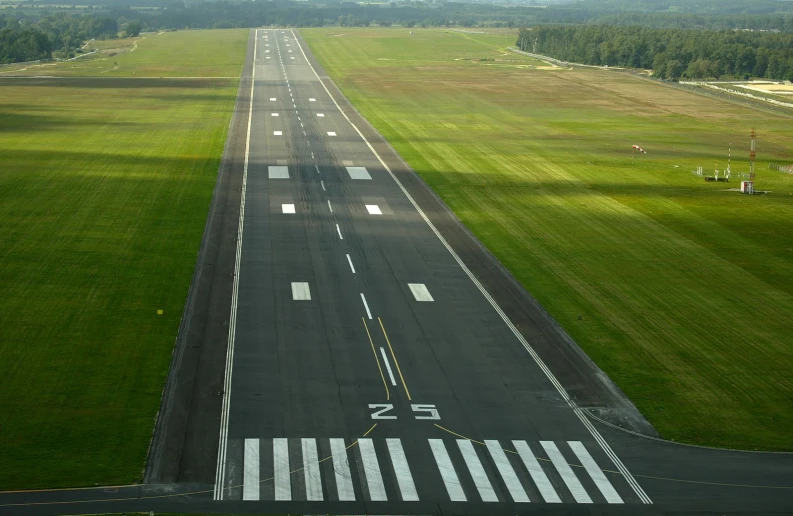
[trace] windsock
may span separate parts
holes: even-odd
[[[641,147],[637,145],[633,145],[632,147],[634,150],[638,150],[638,151],[646,154],[646,151],[641,148]]]

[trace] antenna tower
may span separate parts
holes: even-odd
[[[755,128],[752,128],[751,135],[750,160],[750,181],[754,181],[755,175],[755,166],[756,144],[756,132]]]

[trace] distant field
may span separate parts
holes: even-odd
[[[207,213],[235,99],[238,79],[145,79],[137,78],[0,79],[0,290],[0,418],[0,490],[23,488],[129,483],[140,479]],[[205,62],[220,62],[231,56],[222,73],[239,74],[244,59],[246,31],[224,33],[191,31],[180,35],[184,44],[192,37],[197,47],[209,36],[216,50],[204,49]],[[178,65],[182,73],[203,73],[202,63],[194,56]],[[173,71],[152,56],[137,70]],[[165,55],[169,52],[151,44],[149,56]]]
[[[793,162],[793,119],[712,99],[624,74],[604,71],[544,69],[526,66],[533,63],[499,50],[514,43],[514,35],[472,35],[428,29],[343,29],[301,29],[318,59],[351,101],[607,373],[611,376],[666,438],[698,444],[751,449],[793,450],[793,180],[793,176],[767,170],[767,161]],[[726,166],[728,144],[732,143],[732,171],[748,172],[749,132],[754,125],[759,133],[756,188],[772,193],[749,197],[726,190],[739,184],[709,184],[690,173],[700,165],[707,171]],[[648,154],[632,156],[631,145],[640,144]]]
[[[100,53],[70,61],[0,67],[0,77],[10,75],[47,76],[147,77],[239,77],[242,65],[239,54],[248,38],[248,29],[231,29],[227,30],[184,31],[141,34],[139,37],[90,42],[85,50],[100,48]]]

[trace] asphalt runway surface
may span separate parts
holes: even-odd
[[[74,514],[127,511],[230,513],[379,514],[633,514],[709,513],[788,514],[793,510],[793,455],[718,451],[663,442],[624,396],[455,218],[348,103],[323,72],[296,31],[285,29],[254,30],[232,125],[152,447],[144,486],[0,494],[1,514]]]

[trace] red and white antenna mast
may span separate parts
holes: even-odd
[[[755,175],[755,166],[756,144],[756,133],[755,128],[752,128],[751,135],[750,160],[750,181],[754,181]]]

